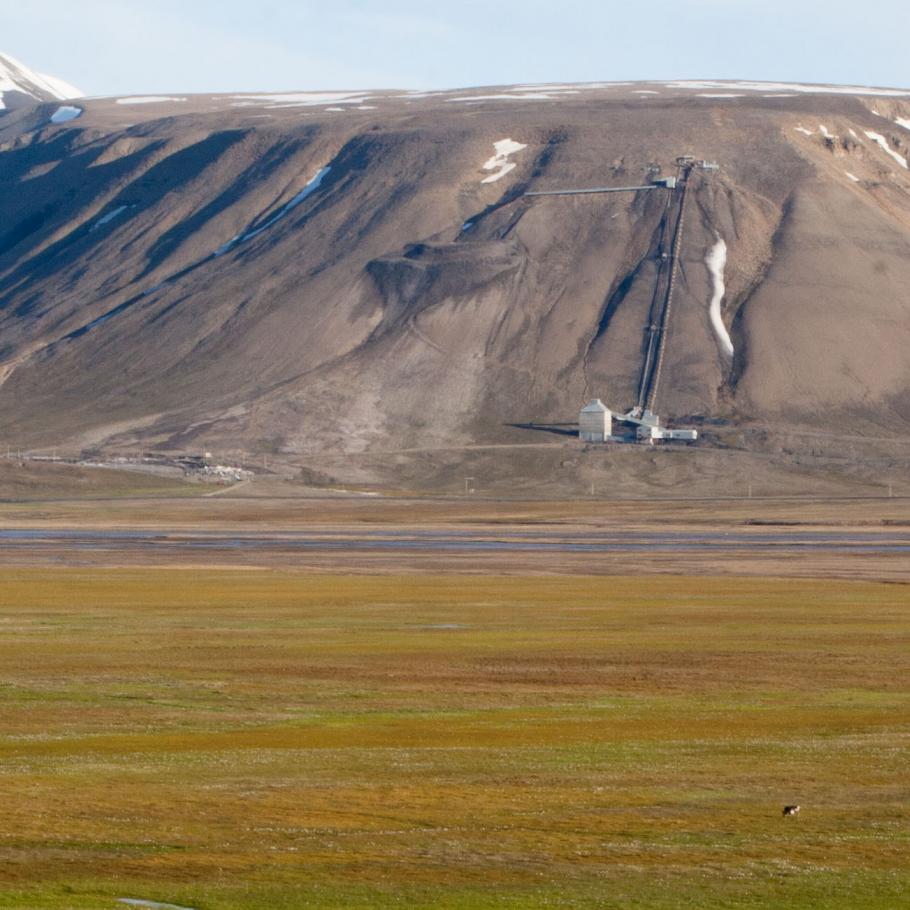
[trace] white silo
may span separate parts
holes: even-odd
[[[604,442],[612,435],[612,412],[598,399],[594,399],[581,409],[579,416],[579,435],[582,441],[600,443]]]

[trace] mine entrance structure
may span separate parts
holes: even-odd
[[[649,411],[639,415],[635,414],[634,409],[627,414],[614,413],[599,399],[593,399],[580,410],[578,423],[580,441],[587,443],[597,443],[618,442],[626,438],[622,435],[613,436],[613,421],[628,424],[635,428],[635,439],[640,443],[651,445],[661,441],[672,441],[694,443],[699,437],[696,429],[673,429],[661,426],[659,417]]]
[[[639,438],[652,442],[656,439],[691,438],[670,434],[677,432],[661,429],[655,411],[655,404],[659,387],[683,237],[688,185],[692,170],[718,171],[718,164],[687,155],[676,158],[677,175],[673,176],[655,177],[647,184],[634,186],[581,188],[525,192],[525,197],[569,196],[620,192],[667,190],[666,210],[663,217],[658,256],[658,270],[646,333],[645,352],[640,377],[636,404],[626,417],[638,426]]]
[[[600,399],[593,399],[579,411],[579,436],[582,441],[586,442],[603,443],[610,439],[612,432],[612,413],[603,403]]]

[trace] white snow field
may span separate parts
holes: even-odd
[[[166,103],[171,102],[178,103],[187,101],[187,97],[156,96],[129,96],[115,99],[118,105],[134,105],[147,104]]]
[[[906,158],[891,148],[886,138],[882,135],[876,132],[866,130],[865,135],[877,144],[899,164],[904,168],[908,170],[908,162]]]
[[[51,117],[50,121],[55,124],[62,124],[76,119],[82,115],[83,111],[82,108],[66,105],[58,108]]]
[[[722,318],[721,305],[725,292],[724,272],[726,263],[727,249],[725,241],[718,235],[717,241],[707,254],[705,261],[712,277],[713,287],[713,293],[709,306],[709,315],[712,327],[722,348],[727,355],[732,357],[734,353],[734,346]]]
[[[306,107],[321,106],[327,104],[338,105],[347,104],[360,105],[371,99],[369,94],[362,92],[300,92],[269,94],[243,95],[233,95],[233,106],[253,106],[265,104],[272,106],[290,107],[294,106]]]
[[[307,183],[303,189],[299,192],[271,218],[259,227],[236,236],[215,251],[214,256],[221,256],[228,252],[236,246],[260,235],[284,217],[293,209],[299,205],[310,195],[317,190],[330,170],[331,166],[325,166],[318,171]]]
[[[542,83],[540,84],[522,84],[509,89],[512,92],[524,92],[528,91],[543,92],[560,92],[576,94],[583,89],[605,87],[615,84],[628,84],[626,83],[586,83],[577,84],[555,83]]]
[[[81,90],[55,77],[42,74],[30,69],[18,60],[4,53],[0,53],[0,110],[4,107],[2,100],[3,92],[19,92],[34,96],[36,91],[46,93],[58,100],[67,100],[85,96]]]
[[[785,89],[789,92],[811,94],[837,94],[868,95],[886,97],[910,97],[910,90],[855,86],[806,84],[744,81],[676,81],[663,84],[670,88],[737,90],[766,92]]]
[[[906,129],[910,130],[910,119],[896,118],[895,121],[896,124]]]
[[[498,181],[516,167],[516,163],[509,161],[510,156],[526,148],[527,144],[522,144],[508,138],[494,142],[495,154],[483,164],[483,170],[496,172],[481,180],[482,185]]]
[[[563,92],[555,93],[533,93],[532,92],[519,94],[503,94],[481,95],[458,97],[445,99],[445,103],[475,103],[487,101],[521,101],[525,100],[546,101],[558,100],[559,97],[568,93]]]

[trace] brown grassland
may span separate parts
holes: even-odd
[[[910,542],[910,498],[785,499],[510,501],[469,497],[440,498],[332,496],[290,484],[257,481],[236,491],[185,484],[179,495],[67,498],[0,501],[0,530],[155,532],[155,544],[126,551],[102,546],[78,549],[61,544],[26,548],[0,544],[0,568],[34,566],[225,568],[286,568],[322,574],[484,574],[518,576],[552,574],[764,576],[910,582],[910,551],[895,554],[870,547],[849,552],[787,544],[788,535],[835,533],[855,543],[885,540],[907,547]],[[621,538],[631,532],[693,534],[779,536],[778,545],[731,548],[711,546],[633,554],[616,550],[595,555],[560,548],[550,552],[509,550],[443,551],[357,548],[356,539],[371,534],[418,535],[425,532],[484,536],[510,541],[530,532],[548,540],[581,535]],[[237,547],[194,549],[183,546],[189,535],[262,535],[274,542],[295,534],[327,535],[348,541],[346,549],[310,548],[305,552],[273,545],[266,550]]]
[[[4,567],[0,580],[0,908],[114,908],[122,896],[200,908],[608,908],[896,908],[910,895],[908,753],[910,737],[910,600],[907,585],[845,580],[671,576],[346,575],[275,569],[74,568]],[[802,804],[798,819],[781,818],[783,804]]]

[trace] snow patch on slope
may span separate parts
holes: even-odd
[[[527,144],[522,144],[509,138],[494,142],[495,154],[484,163],[483,170],[496,172],[481,180],[481,184],[489,184],[499,180],[514,169],[517,165],[509,160],[510,156],[526,148]]]
[[[280,220],[317,190],[330,170],[331,166],[325,166],[318,171],[307,183],[303,189],[299,192],[274,215],[258,228],[254,228],[234,237],[215,251],[214,256],[221,256],[228,252],[236,246],[260,235]]]
[[[531,90],[535,91],[552,92],[579,93],[580,86],[574,84],[556,83],[543,83],[539,84],[524,84],[508,89],[512,92],[522,92]]]
[[[887,97],[910,97],[910,90],[854,86],[743,81],[728,82],[724,81],[674,81],[663,84],[670,88],[738,90],[766,92],[776,90],[786,90],[792,92],[808,94],[835,94],[868,95]]]
[[[246,95],[238,95],[230,96],[234,99],[233,106],[254,106],[263,104],[272,105],[311,107],[327,104],[363,104],[371,97],[363,92],[297,92],[289,93]]]
[[[845,171],[846,176],[854,183],[861,183],[860,178],[859,178],[850,172]]]
[[[910,119],[896,118],[895,121],[896,124],[906,129],[910,130]]]
[[[91,227],[89,232],[94,232],[104,225],[108,223],[133,206],[123,205],[115,208],[95,221]]]
[[[709,306],[709,315],[712,327],[722,348],[727,355],[732,357],[734,353],[734,346],[722,318],[721,305],[725,292],[724,272],[726,263],[727,249],[725,241],[718,235],[717,241],[707,254],[705,261],[712,277],[713,287],[713,293]]]
[[[900,164],[903,168],[908,169],[908,162],[906,158],[891,148],[886,138],[882,135],[873,131],[866,130],[865,135],[871,139]]]
[[[534,100],[546,101],[557,100],[559,96],[567,93],[536,93],[528,92],[519,94],[502,94],[480,95],[450,98],[445,99],[445,103],[473,103],[487,101],[511,101]]]
[[[118,105],[131,105],[176,102],[186,102],[188,98],[182,97],[158,96],[132,96],[115,99]]]
[[[77,107],[66,105],[58,108],[51,117],[50,121],[55,124],[62,124],[76,119],[82,115],[83,110]]]

